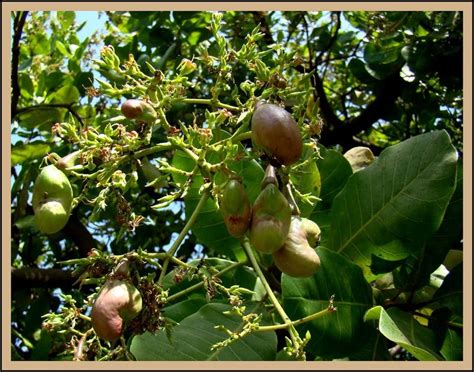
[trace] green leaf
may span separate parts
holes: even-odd
[[[423,244],[420,254],[417,255],[418,261],[413,263],[415,256],[405,264],[406,269],[410,275],[407,275],[405,279],[410,288],[419,288],[429,282],[430,276],[443,262],[451,249],[454,247],[461,247],[462,233],[463,189],[463,179],[462,164],[461,159],[458,161],[457,172],[456,188],[447,208],[441,226],[432,237]]]
[[[362,345],[367,335],[364,329],[363,315],[372,305],[373,301],[371,288],[364,278],[361,269],[342,256],[323,247],[318,247],[317,252],[321,261],[321,269],[309,278],[292,278],[286,275],[282,274],[282,292],[284,308],[290,318],[294,320],[317,312],[326,309],[331,296],[335,295],[334,304],[337,308],[336,312],[314,321],[305,323],[297,328],[301,334],[305,334],[309,330],[311,334],[308,350],[315,355],[332,358],[347,356],[348,352]]]
[[[319,171],[315,161],[313,159],[314,150],[309,146],[305,146],[301,157],[300,161],[291,168],[290,175],[290,179],[297,189],[303,194],[309,193],[314,196],[319,197],[321,188],[321,180]],[[297,196],[294,196],[299,207],[302,217],[308,217],[315,207],[307,203],[303,203]]]
[[[226,339],[228,334],[215,328],[215,326],[221,325],[233,331],[239,330],[241,326],[241,318],[233,315],[226,315],[222,313],[231,309],[230,305],[213,303],[204,306],[196,313],[186,318],[171,330],[171,340],[166,336],[166,332],[162,330],[155,335],[148,333],[133,337],[130,349],[137,360],[142,361],[146,360],[167,361],[175,360],[186,361],[228,361],[232,360],[247,361],[255,361],[274,360],[276,356],[277,340],[275,332],[258,332],[249,335],[232,343],[228,346],[216,351],[211,351],[211,346]]]
[[[365,332],[369,335],[367,340],[363,343],[361,347],[356,349],[356,351],[348,353],[349,360],[358,361],[391,361],[392,359],[388,350],[387,339],[371,325],[367,324],[365,328]]]
[[[75,86],[71,85],[66,85],[68,86],[64,86],[55,92],[51,95],[51,103],[56,103],[67,104],[79,102],[80,94],[78,90]]]
[[[31,75],[26,73],[22,73],[20,74],[19,75],[19,83],[21,95],[27,99],[32,99],[34,94],[34,90],[35,90],[33,82],[30,76]]]
[[[433,301],[440,305],[448,307],[452,312],[454,314],[462,318],[463,314],[463,267],[462,263],[459,264],[451,270],[444,280],[442,285],[436,292],[433,297]]]
[[[183,300],[175,304],[170,305],[165,307],[162,312],[163,315],[179,323],[180,322],[187,317],[199,311],[200,307],[201,308],[208,303],[204,296],[200,297],[192,298]]]
[[[441,355],[448,361],[459,361],[463,360],[463,337],[461,332],[448,328],[443,344],[440,351]]]
[[[56,40],[55,44],[57,49],[58,49],[61,54],[68,58],[72,57],[71,53],[68,51],[66,47],[61,41],[57,40]]]
[[[43,157],[50,151],[51,147],[49,144],[39,141],[35,141],[28,144],[22,144],[12,146],[11,159],[11,165],[13,166],[24,163],[23,162]]]
[[[38,107],[33,109],[29,110],[18,115],[17,118],[19,121],[19,125],[25,128],[30,129],[37,128],[40,130],[50,130],[52,125],[56,124],[55,123],[63,121],[64,116],[67,111],[66,109],[58,108]]]
[[[341,191],[348,179],[352,174],[352,169],[346,158],[339,152],[335,150],[328,150],[320,145],[320,153],[322,158],[318,159],[316,163],[319,170],[321,181],[321,188],[320,197],[322,200],[317,203],[310,217],[314,221],[318,224],[322,231],[321,238],[321,245],[326,246],[329,238],[330,218],[330,213],[334,197]]]
[[[335,197],[331,214],[331,225],[330,248],[352,260],[368,272],[372,254],[387,260],[400,260],[412,253],[412,246],[418,246],[439,228],[447,206],[454,191],[457,155],[446,131],[438,131],[417,136],[385,149],[377,160],[365,169],[352,175],[341,192]]]
[[[355,77],[357,79],[362,83],[367,84],[372,84],[377,81],[376,80],[371,74],[369,74],[363,61],[359,59],[354,58],[349,61],[348,67],[350,71]]]
[[[366,45],[364,51],[364,58],[367,63],[371,65],[386,64],[392,63],[397,61],[401,56],[401,51],[402,47],[400,43],[394,42],[387,45],[382,45],[379,43],[375,43],[373,42]]]
[[[434,332],[430,329],[421,325],[415,320],[411,314],[403,312],[397,308],[393,307],[386,310],[379,305],[368,310],[364,318],[366,320],[374,320],[378,321],[378,329],[385,337],[404,348],[420,361],[438,361],[443,359],[437,352],[435,337]]]

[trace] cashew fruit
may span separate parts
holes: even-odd
[[[320,267],[320,259],[313,247],[319,241],[320,235],[320,230],[318,225],[313,221],[297,216],[292,216],[290,229],[283,247],[277,251],[273,253],[274,262],[280,271],[292,277],[308,277],[313,275]]]
[[[271,254],[281,248],[285,241],[290,228],[291,216],[291,208],[287,200],[279,190],[277,184],[268,182],[269,177],[265,177],[264,188],[256,199],[252,209],[252,218],[249,237],[252,244],[257,250],[263,253]]]
[[[37,227],[40,231],[46,234],[52,234],[61,230],[66,224],[69,218],[73,197],[72,187],[66,175],[52,164],[43,168],[36,179],[33,189],[33,195],[32,202],[34,213],[34,220]]]
[[[142,308],[142,297],[136,287],[127,280],[112,279],[107,281],[95,301],[92,310],[91,317],[92,325],[98,337],[109,341],[113,341],[119,338],[123,332],[125,323],[135,318],[140,312]]]
[[[121,105],[121,111],[124,116],[129,119],[134,119],[142,121],[148,122],[156,120],[157,116],[156,112],[152,106],[148,103],[144,101],[136,99],[129,99]]]
[[[225,186],[222,197],[220,209],[223,215],[225,224],[228,231],[231,236],[238,238],[242,237],[249,228],[251,217],[251,206],[247,194],[243,185],[238,179],[230,179]]]
[[[352,148],[345,153],[344,152],[344,157],[347,159],[351,166],[354,173],[364,169],[374,161],[375,157],[370,148],[361,146],[356,147]]]
[[[303,144],[300,130],[296,122],[286,110],[276,105],[264,103],[257,106],[253,114],[251,121],[252,141],[255,147],[264,151],[267,155],[276,160],[283,165],[290,165],[298,161],[301,157]]]

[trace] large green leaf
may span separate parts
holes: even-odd
[[[377,160],[365,169],[352,175],[341,192],[335,197],[331,213],[330,248],[354,261],[367,271],[373,254],[388,260],[400,260],[413,253],[413,246],[418,247],[439,228],[447,206],[455,188],[457,154],[446,131],[438,131],[417,136],[385,149]]]
[[[173,360],[188,361],[228,361],[232,360],[247,361],[254,361],[275,360],[277,347],[277,340],[275,332],[256,332],[234,342],[228,346],[216,351],[211,351],[211,346],[226,339],[228,334],[215,328],[216,326],[221,325],[233,331],[238,331],[243,324],[239,316],[223,314],[231,309],[230,305],[213,303],[204,306],[196,313],[187,317],[171,330],[170,338],[168,338],[165,331],[160,331],[155,335],[148,333],[133,337],[130,349],[138,361],[148,360],[167,361]]]
[[[372,290],[364,278],[361,269],[340,255],[325,248],[319,247],[317,251],[321,261],[321,269],[309,278],[293,278],[282,274],[282,292],[285,312],[294,320],[322,310],[327,308],[329,298],[335,294],[334,304],[337,308],[337,311],[314,321],[302,324],[299,329],[302,335],[309,330],[312,337],[308,348],[309,352],[316,355],[330,358],[347,356],[348,353],[354,351],[358,346],[362,346],[365,338],[363,316],[366,310],[373,305]]]
[[[40,141],[36,141],[28,144],[20,144],[12,146],[11,157],[11,166],[21,164],[26,161],[36,159],[44,156],[50,151],[51,147],[49,144]]]
[[[404,268],[407,272],[405,282],[408,288],[419,288],[429,282],[430,276],[444,261],[449,251],[460,246],[462,238],[462,221],[463,199],[463,183],[462,162],[458,161],[456,188],[447,208],[441,226],[431,238],[424,243],[419,254],[412,257],[406,263]]]
[[[328,150],[320,145],[320,150],[321,158],[317,160],[317,166],[319,170],[321,181],[322,182],[320,195],[321,201],[317,203],[310,217],[313,221],[317,222],[322,231],[321,238],[321,245],[326,246],[329,237],[330,219],[330,213],[333,201],[338,192],[341,191],[348,179],[353,173],[350,165],[346,158],[339,152],[335,150]]]
[[[369,310],[365,316],[365,320],[377,320],[379,330],[385,337],[403,347],[419,360],[424,361],[432,361],[443,360],[437,350],[435,336],[434,332],[430,329],[421,325],[415,320],[411,314],[403,312],[397,308],[393,307],[386,310],[380,306],[376,306]]]
[[[40,130],[50,130],[55,123],[63,121],[67,109],[63,108],[54,108],[37,106],[36,108],[20,113],[17,117],[20,126],[28,129],[32,129],[37,128]]]

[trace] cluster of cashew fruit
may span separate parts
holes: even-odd
[[[320,260],[314,248],[320,240],[320,229],[316,223],[308,219],[300,217],[285,196],[280,190],[274,165],[268,164],[259,195],[252,206],[251,206],[243,185],[238,178],[231,178],[224,188],[221,200],[221,209],[227,229],[230,235],[240,239],[248,230],[250,242],[256,250],[265,254],[272,254],[275,265],[285,274],[295,277],[306,277],[311,276],[320,268]],[[276,105],[263,103],[257,106],[252,118],[252,140],[255,148],[263,150],[273,163],[287,166],[295,163],[300,159],[302,151],[302,137],[297,124],[288,112]]]

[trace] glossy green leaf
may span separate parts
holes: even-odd
[[[352,175],[341,192],[334,199],[331,218],[331,232],[329,248],[349,258],[367,271],[373,254],[388,260],[399,260],[408,256],[416,245],[431,236],[439,227],[455,186],[457,154],[446,132],[438,131],[414,137],[384,150],[378,159],[367,168]]]
[[[41,130],[45,130],[50,131],[52,126],[56,123],[63,121],[65,114],[68,110],[61,108],[55,108],[43,107],[39,106],[39,107],[23,112],[17,116],[18,121],[20,126],[29,129],[37,128]]]
[[[21,143],[17,145],[12,146],[11,155],[11,164],[12,166],[24,163],[23,162],[43,157],[50,151],[51,147],[49,144],[40,141],[37,141],[26,144]]]
[[[434,361],[443,360],[442,356],[438,353],[436,345],[434,332],[430,329],[421,325],[414,319],[412,315],[394,307],[389,308],[386,310],[379,305],[368,310],[365,316],[365,320],[376,320],[378,323],[378,329],[385,337],[403,347],[420,361]]]
[[[321,269],[309,278],[292,278],[286,275],[282,274],[282,291],[284,308],[290,318],[295,320],[325,309],[331,296],[335,295],[334,304],[337,308],[337,311],[314,321],[306,323],[298,327],[300,334],[305,334],[309,330],[311,334],[311,340],[308,347],[310,353],[320,356],[336,358],[347,355],[348,351],[352,351],[363,344],[367,335],[364,329],[363,315],[372,305],[373,301],[371,288],[364,278],[360,268],[338,254],[325,248],[321,247],[316,249],[321,261]]]
[[[182,300],[174,304],[165,307],[162,311],[162,315],[173,320],[178,323],[187,317],[199,311],[200,308],[207,304],[207,299],[203,296],[195,296],[197,297]]]
[[[303,195],[308,193],[314,196],[319,197],[321,189],[321,179],[319,171],[315,161],[314,160],[314,151],[311,146],[305,145],[303,151],[300,161],[291,167],[290,176],[290,180]],[[315,207],[307,203],[303,203],[297,196],[294,196],[299,207],[302,217],[308,217]]]
[[[364,58],[366,62],[372,65],[381,64],[388,64],[396,61],[400,58],[402,45],[398,43],[394,42],[387,45],[382,45],[375,43],[371,43],[367,44],[364,50]]]
[[[329,238],[330,218],[330,213],[334,197],[341,191],[348,179],[352,174],[352,170],[350,165],[346,158],[339,152],[335,150],[328,150],[320,145],[320,150],[321,158],[317,160],[317,166],[319,170],[321,179],[321,188],[320,197],[322,200],[317,203],[312,213],[310,218],[318,224],[322,231],[321,238],[321,245],[326,246]]]
[[[255,361],[274,360],[276,355],[277,341],[275,332],[257,332],[238,340],[219,350],[211,351],[211,346],[226,339],[228,334],[215,328],[220,324],[233,331],[237,331],[241,326],[241,318],[233,315],[226,315],[222,313],[231,309],[228,304],[207,304],[196,313],[186,318],[171,330],[171,341],[163,330],[154,335],[147,333],[133,337],[130,349],[138,361],[169,361],[173,360],[188,361]]]
[[[461,330],[448,329],[442,346],[440,352],[445,359],[449,361],[459,361],[463,360],[463,336]]]
[[[67,104],[76,103],[79,101],[80,95],[79,91],[75,86],[71,85],[66,85],[68,86],[64,86],[52,94],[51,101],[51,103],[56,103]]]

